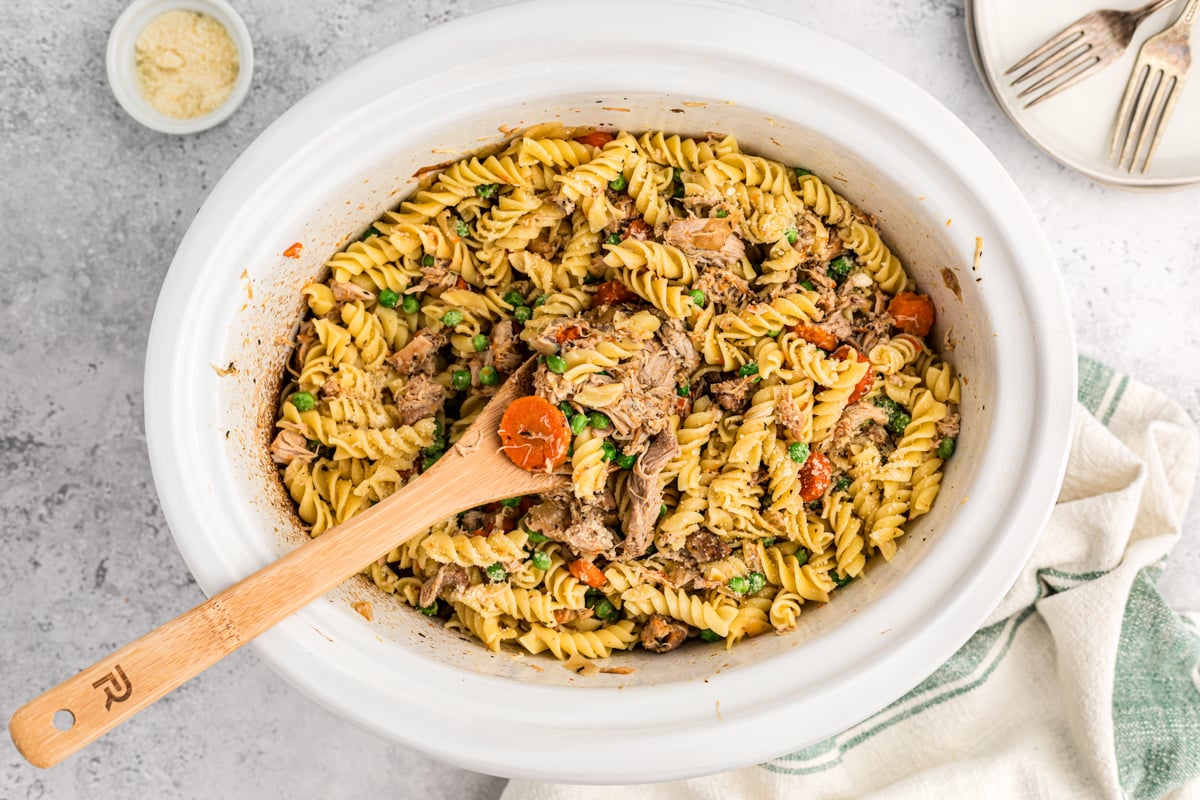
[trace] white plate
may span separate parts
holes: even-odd
[[[1173,22],[1183,6],[1177,2],[1144,21],[1130,47],[1119,60],[1078,85],[1029,110],[1023,107],[1028,98],[1018,100],[1019,88],[1014,89],[1003,73],[1007,68],[1076,19],[1097,8],[1097,0],[1061,0],[1048,4],[1040,0],[970,0],[966,3],[968,34],[979,68],[993,96],[1017,127],[1036,145],[1062,163],[1095,180],[1123,188],[1179,188],[1200,182],[1200,80],[1186,85],[1151,166],[1145,174],[1120,170],[1106,158],[1115,113],[1141,43]],[[1108,4],[1115,8],[1134,7],[1134,3],[1113,0]]]

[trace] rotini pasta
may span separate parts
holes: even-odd
[[[271,452],[299,520],[314,537],[389,498],[459,441],[503,380],[531,356],[539,357],[533,387],[569,436],[569,489],[468,509],[409,540],[362,570],[375,586],[492,649],[517,648],[562,659],[601,658],[635,647],[665,653],[692,638],[733,643],[768,632],[794,630],[805,602],[826,603],[845,584],[894,555],[909,523],[932,510],[958,437],[960,402],[968,384],[928,346],[934,310],[868,216],[812,173],[743,151],[734,136],[693,138],[665,132],[583,132],[548,123],[530,129],[489,154],[462,158],[422,178],[415,192],[327,261],[328,274],[301,287],[304,313],[285,377]]]

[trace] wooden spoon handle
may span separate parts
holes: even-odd
[[[494,482],[466,479],[474,459],[448,455],[430,474],[400,489],[387,500],[314,539],[196,607],[94,664],[18,709],[10,721],[11,738],[24,757],[38,768],[53,766],[245,644],[413,535],[459,510],[507,496]],[[57,728],[54,719],[63,709],[73,715],[73,725]]]

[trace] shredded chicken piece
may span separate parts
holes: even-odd
[[[728,269],[717,267],[702,268],[692,288],[705,292],[706,298],[712,302],[730,305],[741,305],[751,301],[754,297],[753,291],[746,280],[738,276]]]
[[[519,344],[514,331],[515,326],[513,321],[509,319],[504,319],[493,325],[490,346],[486,353],[485,363],[495,368],[502,374],[506,375],[516,370],[524,362],[525,357],[520,350]]]
[[[370,301],[375,299],[375,294],[351,282],[344,282],[333,280],[330,283],[334,299],[339,302],[344,302],[358,300]]]
[[[749,377],[731,379],[714,384],[709,387],[710,392],[721,407],[735,413],[742,411],[748,404],[753,383],[753,379]]]
[[[858,402],[846,408],[836,424],[832,433],[821,445],[821,450],[829,452],[837,452],[844,448],[850,441],[859,427],[868,422],[873,422],[879,425],[886,425],[889,419],[888,414],[884,409],[868,402]]]
[[[553,614],[558,625],[563,625],[576,620],[591,618],[594,614],[593,610],[589,608],[577,609],[568,609],[564,608],[554,610]]]
[[[437,350],[447,342],[444,334],[431,332],[427,329],[421,329],[405,347],[390,356],[385,361],[403,375],[411,375],[416,373],[433,374],[436,370],[435,358]]]
[[[959,435],[961,416],[956,403],[952,403],[948,405],[948,411],[946,417],[936,423],[935,430],[939,437],[944,438],[955,438]]]
[[[636,558],[644,554],[650,543],[654,524],[658,517],[662,501],[662,489],[658,476],[667,463],[679,453],[678,441],[673,433],[666,431],[655,436],[650,442],[646,450],[634,465],[630,478],[626,484],[626,492],[632,501],[624,524],[626,535],[621,556],[626,559]]]
[[[308,449],[306,437],[298,432],[284,429],[279,432],[270,446],[269,451],[274,462],[281,465],[287,465],[296,460],[306,463],[311,462],[316,455],[313,451]]]
[[[451,563],[441,565],[432,577],[426,580],[421,587],[418,600],[420,606],[428,607],[436,600],[443,590],[454,591],[459,591],[466,588],[469,582],[469,577],[465,569],[458,564]]]
[[[698,562],[702,563],[720,560],[730,555],[732,549],[716,534],[707,530],[700,530],[689,535],[686,540],[686,549]]]
[[[779,387],[776,392],[776,415],[778,420],[787,430],[795,441],[805,441],[805,432],[811,419],[811,409],[803,410],[797,406],[790,390],[785,387]]]
[[[395,398],[402,424],[411,425],[419,420],[436,415],[442,408],[445,401],[445,387],[423,374],[412,377]]]
[[[658,614],[650,616],[641,634],[641,643],[646,650],[656,653],[665,653],[677,648],[685,642],[688,634],[688,624]]]
[[[745,253],[745,247],[741,239],[734,234],[729,220],[725,218],[691,218],[674,220],[669,226],[664,237],[666,243],[676,247],[699,264],[728,267],[738,262]]]

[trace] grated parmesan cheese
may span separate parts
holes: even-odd
[[[239,71],[239,56],[237,48],[228,31],[215,19],[202,13],[174,10],[156,17],[139,34],[135,48],[138,80],[141,93],[153,108],[168,116],[183,119],[193,118],[214,111],[230,96]]]

